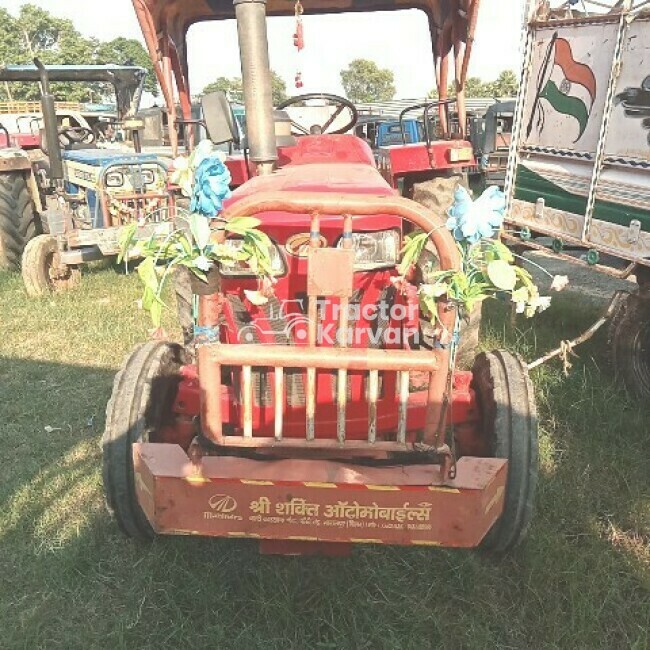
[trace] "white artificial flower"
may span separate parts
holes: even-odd
[[[205,272],[209,271],[212,265],[212,261],[203,255],[200,255],[195,258],[194,263],[195,267]]]
[[[184,196],[190,197],[192,192],[193,178],[194,174],[190,167],[190,163],[187,157],[182,156],[177,158],[173,161],[173,172],[170,179],[172,183],[179,186]]]
[[[569,284],[569,280],[568,276],[562,275],[555,275],[552,282],[550,286],[550,290],[557,291],[561,291]]]
[[[524,312],[528,301],[530,297],[530,293],[528,289],[524,286],[512,292],[512,297],[511,295],[512,302],[514,302],[516,306],[516,313],[520,314]]]

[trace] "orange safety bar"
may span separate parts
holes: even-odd
[[[366,445],[373,444],[386,449],[404,449],[409,371],[424,371],[430,374],[423,442],[440,449],[448,399],[449,350],[443,347],[430,351],[388,350],[325,348],[316,346],[316,300],[322,289],[308,290],[308,312],[309,322],[308,345],[299,347],[285,346],[266,347],[241,344],[203,344],[198,349],[199,380],[201,388],[202,431],[216,445],[236,446],[295,445],[297,441],[282,440],[283,368],[307,368],[306,441],[318,447],[332,447],[332,443],[351,445],[345,442],[346,374],[348,370],[369,371],[369,431]],[[425,207],[398,196],[376,197],[308,192],[262,192],[243,199],[227,209],[223,216],[227,219],[270,212],[312,215],[312,248],[319,246],[319,215],[342,215],[344,233],[352,233],[353,216],[394,215],[402,218],[428,233],[437,253],[442,271],[460,268],[460,256],[455,243],[442,220]],[[275,439],[254,438],[252,430],[252,395],[251,374],[253,366],[275,368]],[[338,370],[339,387],[337,391],[338,417],[337,440],[316,440],[314,427],[315,413],[315,374],[317,368]],[[376,408],[379,371],[399,372],[400,415],[396,442],[376,443]],[[223,436],[221,412],[221,366],[242,366],[243,437]],[[202,296],[199,303],[199,317],[201,326],[215,327],[220,316],[210,296]],[[455,328],[456,308],[441,300],[438,316],[442,326],[451,332]],[[332,295],[346,296],[332,288]],[[344,315],[339,325],[347,327]],[[310,268],[316,257],[310,256]]]

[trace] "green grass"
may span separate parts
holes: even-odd
[[[632,400],[612,382],[602,335],[581,349],[568,378],[555,361],[534,373],[541,417],[541,474],[536,516],[527,543],[500,563],[480,553],[402,548],[357,547],[349,559],[273,558],[258,556],[254,543],[187,538],[163,538],[148,547],[123,539],[102,507],[99,440],[114,372],[132,346],[146,336],[147,320],[134,304],[140,293],[136,277],[119,275],[108,269],[86,274],[79,290],[38,300],[27,300],[18,277],[0,274],[0,530],[0,648],[163,648],[168,647],[265,648],[573,648],[650,648],[650,502],[649,491],[650,407]],[[506,325],[501,304],[489,308],[485,345],[515,348],[530,359],[580,331],[596,314],[569,296],[560,296],[553,308],[535,322],[521,321],[519,330]]]

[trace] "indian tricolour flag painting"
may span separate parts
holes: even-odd
[[[596,79],[591,67],[575,60],[569,41],[558,36],[557,31],[550,41],[539,72],[536,98],[527,131],[529,137],[537,114],[538,131],[543,130],[547,104],[555,111],[577,121],[578,127],[578,136],[573,142],[577,142],[582,136],[586,128],[596,96]]]

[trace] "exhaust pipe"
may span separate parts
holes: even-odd
[[[266,21],[266,0],[234,0],[240,52],[248,143],[250,150],[250,159],[257,164],[258,175],[271,173],[277,158],[277,150],[273,115],[272,92]]]
[[[47,71],[43,64],[38,58],[34,58],[34,64],[39,70],[41,90],[41,102],[50,168],[50,177],[56,186],[61,186],[64,177],[62,156],[60,147],[54,95],[50,93],[49,79]]]

